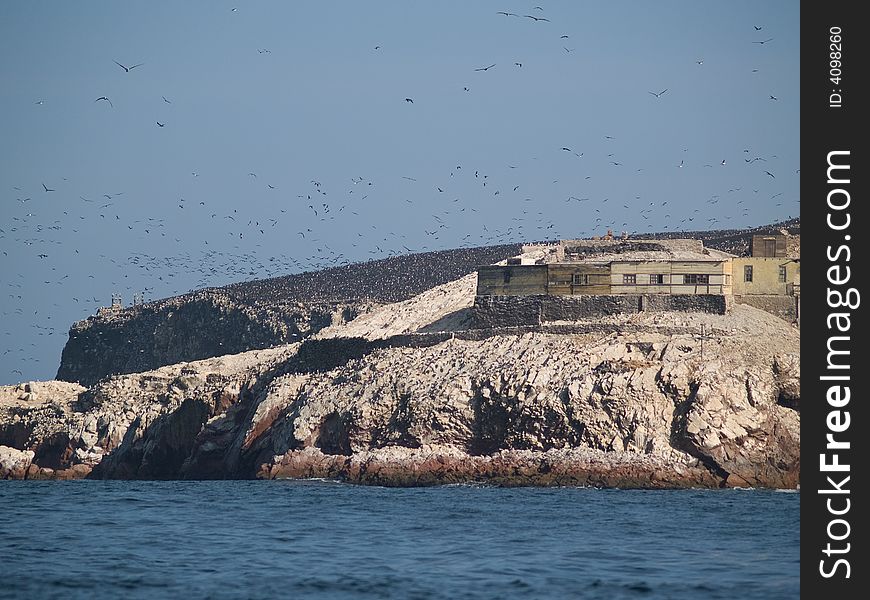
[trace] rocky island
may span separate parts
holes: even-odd
[[[74,326],[57,380],[0,387],[0,478],[57,479],[80,478],[125,479],[326,478],[375,485],[427,485],[474,481],[498,485],[584,485],[608,487],[797,487],[800,469],[800,329],[783,319],[747,304],[731,304],[724,313],[665,310],[625,312],[509,326],[483,326],[475,317],[476,266],[515,258],[536,259],[529,248],[504,247],[473,256],[450,272],[429,268],[440,280],[424,280],[382,293],[348,294],[341,277],[308,278],[343,290],[339,293],[285,298],[287,310],[267,309],[264,283],[246,304],[240,290],[225,289],[147,305],[134,312]],[[120,359],[90,361],[86,356],[110,356],[127,339],[137,347]],[[166,325],[173,320],[188,333],[182,336]],[[369,281],[379,280],[371,262],[369,267]]]

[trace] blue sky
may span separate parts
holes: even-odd
[[[754,226],[799,215],[799,14],[797,2],[685,2],[309,2],[3,2],[0,6],[0,231],[0,384],[54,377],[70,323],[91,314],[118,292],[127,303],[135,291],[155,299],[198,288],[416,251],[602,234],[608,229],[633,232]]]

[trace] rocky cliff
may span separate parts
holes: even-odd
[[[0,476],[40,478],[242,478],[323,477],[383,485],[418,485],[472,481],[512,485],[589,485],[631,487],[736,486],[796,487],[799,477],[799,331],[773,316],[747,306],[736,306],[727,314],[646,313],[612,316],[554,331],[496,331],[461,340],[464,305],[461,280],[427,292],[429,300],[409,310],[415,299],[380,307],[346,324],[325,329],[319,339],[108,378],[88,388],[54,381],[0,389]],[[457,330],[454,338],[407,332],[431,329]],[[315,345],[321,353],[317,361],[301,360]],[[426,343],[407,344],[410,335],[427,339]],[[400,344],[389,344],[392,335],[404,335]],[[697,335],[703,323],[707,336]]]
[[[73,325],[62,353],[61,364],[56,377],[60,380],[92,385],[108,375],[142,372],[162,366],[251,350],[268,348],[301,340],[332,324],[352,319],[361,311],[367,311],[373,304],[362,301],[338,302],[287,302],[266,306],[242,302],[220,290],[208,290],[115,311],[105,310]]]

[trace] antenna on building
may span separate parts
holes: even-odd
[[[119,310],[123,308],[122,299],[121,295],[118,293],[113,293],[111,297],[111,308],[115,310]]]

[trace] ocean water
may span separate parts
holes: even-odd
[[[796,598],[799,594],[799,493],[753,490],[694,490],[664,491],[516,488],[460,486],[394,489],[311,481],[134,482],[73,481],[69,482],[0,481],[0,598],[386,598],[421,599],[506,598],[694,598]]]

